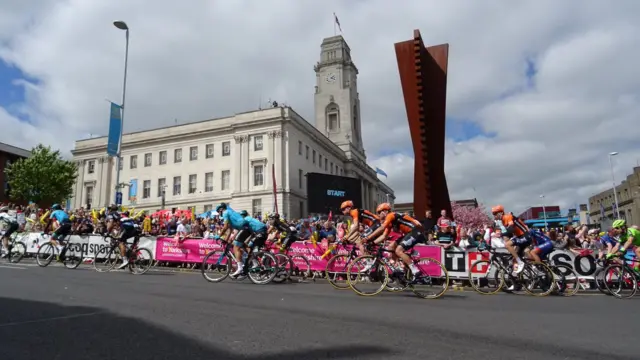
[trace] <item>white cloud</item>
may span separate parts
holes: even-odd
[[[321,38],[333,35],[332,11],[338,15],[360,73],[359,85],[366,149],[372,163],[386,171],[400,201],[411,201],[412,159],[405,155],[410,139],[392,43],[411,38],[413,28],[420,28],[427,44],[451,43],[448,101],[448,116],[472,120],[495,137],[479,137],[461,143],[447,142],[447,176],[452,198],[478,197],[488,203],[500,202],[517,210],[537,202],[540,194],[564,207],[580,202],[611,183],[606,153],[620,150],[616,163],[616,178],[621,179],[640,158],[637,141],[640,136],[640,73],[636,69],[640,53],[640,3],[634,0],[606,3],[571,1],[485,2],[444,2],[406,1],[401,9],[391,1],[325,2],[278,1],[193,1],[183,4],[166,0],[149,3],[118,0],[25,2],[9,0],[0,7],[0,57],[37,81],[19,83],[27,90],[25,103],[11,105],[30,118],[22,123],[0,108],[1,141],[27,147],[41,141],[68,151],[76,138],[107,132],[108,100],[120,101],[125,35],[111,25],[112,20],[125,19],[132,28],[126,122],[127,131],[216,117],[257,108],[259,101],[271,98],[288,103],[312,122],[314,74],[311,66],[318,60]],[[531,87],[526,76],[528,58],[534,60],[537,73]]]

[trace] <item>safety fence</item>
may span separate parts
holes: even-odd
[[[160,262],[175,263],[201,263],[209,252],[222,249],[220,242],[212,239],[191,239],[180,242],[168,237],[140,237],[139,247],[148,249],[153,254],[153,259]],[[432,258],[442,263],[447,270],[450,278],[467,280],[470,268],[472,273],[482,274],[486,272],[486,268],[478,267],[471,269],[473,263],[481,259],[488,259],[491,254],[471,249],[467,250],[455,247],[445,250],[439,246],[427,245],[417,245],[414,249],[418,252],[419,256]],[[597,268],[596,259],[593,255],[579,255],[569,250],[556,250],[549,254],[549,259],[552,264],[571,266],[581,278],[592,279]],[[302,241],[293,243],[289,250],[289,255],[302,255],[308,260],[312,271],[325,271],[330,257],[323,256],[327,250],[327,242],[315,244],[311,242]],[[72,246],[81,246],[85,258],[105,257],[111,244],[100,235],[88,235],[84,236],[72,235],[70,239]],[[40,245],[49,240],[38,233],[28,233],[21,236],[19,240],[24,242],[27,248],[27,253],[36,254]],[[341,248],[339,254],[347,251]],[[497,251],[505,251],[503,248]]]

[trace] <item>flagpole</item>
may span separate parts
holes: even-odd
[[[334,36],[338,35],[337,34],[337,30],[336,28],[337,24],[335,18],[336,20],[336,17],[335,12],[333,13],[334,17],[333,22]]]

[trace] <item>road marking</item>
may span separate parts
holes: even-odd
[[[0,265],[0,268],[13,269],[25,270],[29,268],[16,266],[14,265],[15,266]]]
[[[103,312],[93,312],[91,313],[87,313],[71,315],[59,317],[46,318],[42,319],[31,320],[19,322],[16,322],[0,324],[0,328],[5,327],[15,326],[27,324],[47,322],[64,320],[82,317],[94,316],[95,315],[103,314]]]

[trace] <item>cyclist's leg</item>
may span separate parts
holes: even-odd
[[[236,257],[237,267],[238,267],[236,271],[233,275],[238,275],[243,271],[244,263],[242,256],[242,252],[245,246],[245,241],[250,237],[250,232],[246,227],[245,229],[239,230],[233,241],[233,248],[235,259]]]
[[[62,224],[56,229],[52,235],[52,241],[56,247],[59,242],[63,246],[62,250],[59,257],[64,257],[66,252],[67,248],[64,241],[66,236],[70,234],[72,226],[71,222],[67,222]]]
[[[403,238],[399,239],[395,252],[398,257],[402,259],[405,264],[410,267],[414,275],[419,273],[420,271],[414,263],[410,256],[404,252],[413,248],[417,243],[425,241],[423,232],[418,229],[413,229],[410,233],[406,234]]]

